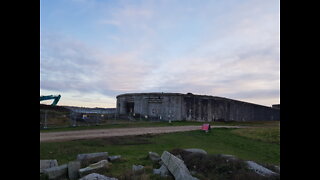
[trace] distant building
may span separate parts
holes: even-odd
[[[265,121],[280,120],[280,109],[273,108],[256,104],[220,97],[203,95],[195,95],[191,93],[184,94],[178,93],[130,93],[126,94],[117,95],[117,107],[116,112],[119,117],[135,117],[166,121],[171,120],[185,120],[189,121],[193,120],[198,121]]]
[[[280,109],[280,104],[276,104],[272,105],[272,108],[279,109]]]
[[[116,108],[91,108],[81,107],[67,106],[63,106],[66,108],[72,111],[73,112],[77,113],[92,114],[115,114],[116,112]]]

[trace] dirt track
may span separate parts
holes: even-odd
[[[132,135],[153,134],[157,134],[175,132],[198,130],[202,129],[201,128],[201,126],[168,126],[164,127],[150,127],[128,128],[124,128],[104,129],[84,130],[74,131],[56,132],[40,133],[40,142],[57,141],[63,141],[72,140],[83,139],[100,138],[104,137],[125,136]],[[212,128],[242,128],[244,127],[234,126],[212,126]]]

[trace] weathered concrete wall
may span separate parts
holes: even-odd
[[[129,114],[137,116],[143,116],[147,115],[149,119],[150,118],[165,120],[169,120],[170,119],[174,120],[182,118],[181,111],[182,97],[178,95],[174,94],[152,93],[142,93],[138,94],[127,94],[121,95],[117,97],[117,113],[120,115],[124,115]]]
[[[225,98],[209,96],[186,95],[185,97],[184,95],[185,111],[182,113],[186,115],[182,119],[188,120],[207,121],[261,121],[276,120],[280,120],[280,110],[269,107],[235,100]]]
[[[131,94],[125,94],[117,96],[117,114],[126,116],[130,115],[138,117],[143,116],[148,116],[149,119],[170,120],[185,120],[208,121],[257,121],[280,120],[280,110],[273,108],[250,103],[225,98],[210,96],[206,96],[189,94],[169,93],[135,93]]]

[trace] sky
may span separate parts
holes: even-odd
[[[40,0],[40,95],[62,95],[58,105],[112,108],[116,107],[116,96],[124,93],[157,92],[188,93],[224,97],[267,106],[280,103],[280,0],[146,0]],[[51,104],[53,101],[43,101],[40,103]]]

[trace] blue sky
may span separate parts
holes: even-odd
[[[67,105],[93,107],[115,107],[116,95],[135,92],[169,92],[201,94],[226,97],[269,106],[280,103],[280,53],[279,0],[273,0],[134,0],[40,0],[40,95],[62,94],[59,105]]]

